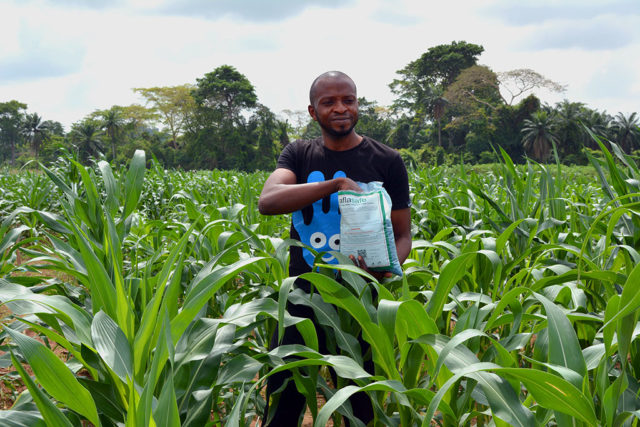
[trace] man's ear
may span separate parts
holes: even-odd
[[[308,111],[310,115],[314,121],[317,121],[317,119],[314,107],[312,106],[314,105],[309,105],[308,107]]]

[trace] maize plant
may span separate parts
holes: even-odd
[[[317,253],[317,270],[302,275],[316,290],[311,295],[298,290],[287,275],[289,240],[287,216],[261,217],[256,210],[257,197],[268,174],[231,171],[167,171],[137,150],[128,166],[115,170],[104,160],[85,167],[68,155],[36,171],[0,175],[0,302],[4,307],[1,363],[25,389],[13,397],[13,405],[0,412],[1,425],[190,426],[250,426],[265,411],[264,388],[270,375],[289,369],[299,391],[304,394],[315,427],[346,419],[359,426],[347,399],[356,392],[366,392],[374,407],[376,426],[486,425],[491,426],[636,426],[640,417],[640,346],[638,322],[640,307],[640,169],[614,144],[592,137],[602,150],[583,170],[533,162],[516,166],[503,151],[501,162],[478,171],[469,166],[425,168],[410,172],[413,247],[402,276],[379,281],[348,262],[330,266],[322,264],[322,253]],[[306,344],[268,347],[271,336],[294,324]],[[287,302],[310,307],[316,315],[317,323],[288,314]],[[376,372],[365,372],[358,336],[368,342]],[[319,352],[318,333],[330,334],[329,355]],[[337,379],[329,381],[325,367],[335,370]],[[327,401],[318,408],[317,393]]]

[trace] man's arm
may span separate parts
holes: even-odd
[[[412,245],[410,218],[410,208],[391,210],[391,218],[394,234],[394,236],[399,263],[402,265],[410,253]]]
[[[258,202],[258,208],[261,214],[266,215],[284,214],[296,211],[308,205],[337,191],[344,190],[361,191],[360,187],[352,180],[348,178],[337,178],[320,182],[297,184],[296,176],[293,171],[285,168],[278,168],[268,177],[265,183]]]

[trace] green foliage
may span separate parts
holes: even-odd
[[[315,405],[317,389],[328,397],[323,409],[312,408],[315,425],[324,426],[328,418],[353,417],[345,402],[354,392],[363,391],[371,397],[378,425],[554,425],[621,425],[637,417],[640,370],[637,325],[640,308],[640,262],[639,169],[631,155],[592,134],[599,152],[586,152],[591,168],[534,163],[516,165],[504,150],[496,150],[501,162],[471,168],[450,159],[441,146],[420,153],[445,160],[411,170],[413,250],[403,267],[404,277],[392,277],[380,283],[348,262],[304,275],[319,292],[311,297],[292,287],[292,279],[286,277],[289,221],[285,216],[260,217],[255,202],[267,173],[166,170],[138,150],[125,167],[115,168],[103,160],[87,168],[69,155],[41,170],[0,175],[0,300],[9,311],[1,338],[28,390],[10,411],[0,412],[0,418],[52,425],[207,425],[248,425],[265,407],[260,391],[268,377],[281,370],[291,370],[299,390]],[[277,321],[298,327],[307,345],[267,349]],[[371,346],[375,375],[362,371],[362,354],[352,345],[359,333]],[[288,316],[286,302],[308,305],[317,313],[318,324]],[[336,353],[320,354],[317,350],[318,328],[327,328],[336,339]],[[328,386],[320,366],[332,366],[338,374],[338,389]],[[421,164],[414,151],[402,150],[405,160]],[[344,278],[339,282],[325,269],[338,268]],[[29,363],[33,377],[22,367]]]
[[[3,147],[0,151],[0,159],[4,161],[9,160],[13,166],[16,156],[16,148],[22,141],[21,134],[22,123],[24,112],[28,106],[15,100],[0,103],[0,147]]]
[[[637,113],[611,115],[586,107],[583,103],[565,100],[554,105],[542,105],[533,90],[544,89],[560,93],[566,88],[529,69],[519,69],[497,73],[477,61],[484,50],[482,46],[462,41],[432,47],[397,72],[398,76],[389,85],[395,97],[391,106],[380,106],[376,101],[359,98],[360,116],[356,131],[400,150],[411,150],[429,164],[448,164],[462,160],[469,163],[488,162],[487,153],[502,148],[515,163],[522,164],[529,158],[544,162],[551,160],[551,141],[555,142],[560,161],[565,164],[586,165],[588,161],[584,149],[599,150],[586,129],[604,140],[614,142],[627,154],[640,147],[640,130]],[[104,110],[97,110],[76,122],[66,135],[60,123],[44,119],[36,112],[27,112],[27,105],[14,100],[0,103],[0,162],[16,167],[34,167],[37,162],[53,162],[64,150],[75,151],[80,161],[85,165],[103,157],[116,164],[126,164],[137,148],[150,153],[165,167],[185,169],[271,170],[282,147],[294,140],[315,138],[321,135],[319,124],[312,120],[305,110],[283,110],[286,120],[281,119],[259,102],[252,83],[231,65],[222,65],[189,84],[132,89],[145,100],[145,105],[113,106]],[[446,153],[433,157],[434,147],[442,147]]]

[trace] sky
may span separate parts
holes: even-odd
[[[331,69],[348,73],[357,84],[359,95],[386,107],[395,99],[388,86],[397,76],[397,72],[432,47],[457,41],[479,44],[485,49],[477,62],[499,72],[527,67],[568,88],[561,94],[536,90],[536,95],[551,106],[564,99],[613,115],[640,112],[640,0],[459,0],[430,2],[419,0],[0,0],[0,103],[15,99],[28,105],[27,112],[36,112],[45,120],[57,120],[67,129],[94,111],[117,105],[144,104],[144,100],[133,88],[195,84],[197,79],[221,65],[232,65],[254,85],[258,101],[285,119],[284,110],[306,111],[310,83],[318,75]]]

